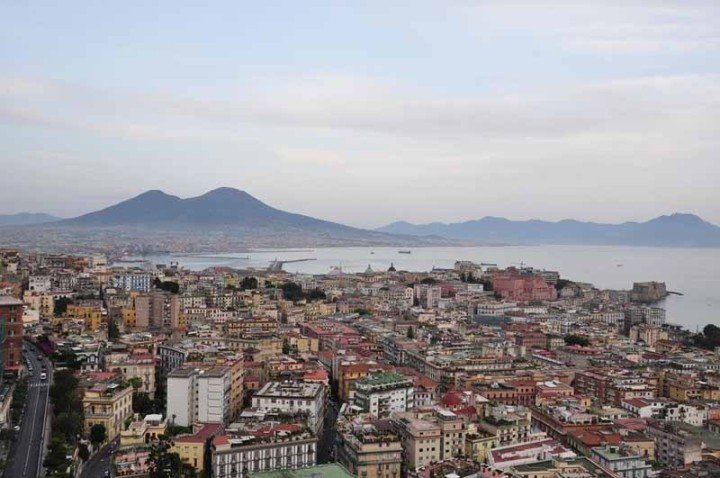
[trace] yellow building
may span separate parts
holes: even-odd
[[[135,413],[135,420],[129,425],[128,429],[120,431],[120,446],[123,447],[129,446],[144,445],[157,440],[162,435],[166,435],[166,423],[163,419],[162,415],[158,414],[153,414],[145,416],[143,420],[139,419],[139,415]]]
[[[180,459],[184,462],[194,467],[198,476],[203,476],[204,468],[205,447],[208,440],[214,436],[223,433],[223,428],[222,424],[210,423],[202,423],[194,425],[194,434],[190,435],[181,435],[173,438],[173,445],[169,451],[172,453],[177,453]]]
[[[370,371],[370,367],[368,364],[360,363],[351,363],[347,364],[341,364],[339,368],[338,379],[338,393],[340,401],[350,401],[350,393],[352,389],[352,385],[359,379],[367,377]]]
[[[117,383],[98,384],[86,390],[82,400],[85,418],[85,430],[88,434],[95,424],[102,424],[105,428],[107,435],[107,440],[111,441],[118,436],[123,429],[125,420],[132,416],[132,394],[133,390],[131,386],[123,388]]]
[[[87,328],[94,331],[98,330],[102,319],[102,311],[100,307],[96,306],[86,306],[69,304],[65,315],[69,318],[83,319]]]
[[[23,301],[29,305],[30,309],[38,311],[41,318],[52,318],[54,314],[54,298],[52,294],[48,293],[42,293],[27,291],[23,294]]]
[[[482,463],[486,462],[486,457],[491,449],[497,446],[497,440],[495,436],[481,432],[478,434],[467,434],[465,440],[465,454],[475,461]]]
[[[126,327],[132,328],[136,328],[136,323],[137,317],[135,308],[123,308],[121,312],[122,314],[122,320]]]
[[[304,353],[308,352],[313,353],[317,353],[319,350],[319,339],[306,337],[300,334],[292,333],[287,336],[289,344],[292,348],[294,348],[300,353]]]

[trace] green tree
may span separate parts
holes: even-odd
[[[87,446],[83,443],[79,445],[78,450],[78,455],[85,463],[90,457],[90,452]]]
[[[564,337],[564,342],[565,340],[566,345],[577,345],[585,347],[591,344],[588,338],[584,336],[575,334],[569,334]]]
[[[93,445],[98,445],[102,443],[106,440],[107,436],[106,429],[103,424],[96,424],[91,427],[90,432],[90,440]]]
[[[153,400],[150,399],[148,393],[142,392],[134,392],[132,398],[132,402],[133,412],[139,414],[143,416],[153,413],[155,408],[155,404]]]
[[[177,282],[169,281],[162,281],[158,278],[155,278],[153,282],[153,287],[175,294],[179,294],[179,285]]]
[[[46,455],[43,465],[48,469],[49,475],[56,476],[64,472],[70,466],[71,461],[67,459],[68,453],[68,449],[64,441],[61,437],[53,436]]]
[[[289,342],[287,338],[286,337],[283,341],[282,349],[282,353],[286,355],[290,354],[291,350],[291,347]]]
[[[437,282],[434,278],[430,277],[427,277],[421,280],[421,284],[431,285],[435,285]]]
[[[54,376],[54,382],[50,389],[50,397],[54,407],[54,412],[57,414],[73,410],[81,410],[82,408],[80,399],[77,390],[78,384],[78,380],[74,375],[72,370],[57,370]]]
[[[54,308],[53,312],[56,317],[61,316],[66,313],[68,304],[71,304],[71,299],[64,297],[60,297],[54,301]]]
[[[174,444],[167,436],[163,435],[156,442],[151,443],[150,454],[148,460],[149,478],[173,478],[177,477],[188,478],[192,478],[197,476],[194,468],[183,463],[177,453],[172,453],[169,451]]]
[[[132,377],[127,380],[129,384],[133,387],[134,391],[136,392],[141,388],[143,384],[143,380],[139,377]]]
[[[317,288],[310,290],[304,294],[305,298],[311,301],[316,300],[326,300],[327,298],[326,293],[321,290]]]
[[[252,290],[257,289],[259,284],[257,278],[250,276],[248,276],[243,278],[240,284],[241,291],[242,290]]]
[[[299,284],[292,282],[286,282],[281,288],[284,298],[291,301],[295,302],[303,298],[303,293],[302,288]]]
[[[73,442],[78,435],[82,434],[83,428],[83,417],[82,413],[76,410],[62,412],[57,415],[53,423],[53,429],[57,435],[64,435],[64,436],[68,442]]]
[[[115,319],[110,318],[112,319],[108,319],[108,340],[113,341],[119,339],[120,335],[120,331],[119,328],[116,323]]]
[[[415,338],[415,335],[413,327],[409,327],[406,334],[408,339],[412,339],[411,340]]]

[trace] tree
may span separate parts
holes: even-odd
[[[53,309],[54,316],[59,317],[66,313],[68,304],[72,301],[66,297],[60,297],[54,301],[54,311]]]
[[[182,477],[189,478],[196,476],[194,470],[191,471],[188,467],[184,466],[178,454],[169,451],[174,444],[166,435],[161,435],[157,441],[151,444],[149,457],[147,462],[148,464],[150,478],[169,478]]]
[[[433,278],[431,277],[427,277],[421,280],[421,284],[430,285],[434,285],[438,282]]]
[[[575,334],[569,334],[564,337],[564,342],[565,340],[566,345],[577,345],[585,347],[591,344],[588,338],[584,336]]]
[[[327,298],[326,293],[321,290],[317,288],[313,289],[312,289],[306,293],[304,295],[307,299],[312,301],[315,300],[326,300]]]
[[[409,327],[407,330],[407,338],[412,340],[413,339],[415,338],[415,335],[413,327]]]
[[[153,287],[175,294],[179,294],[179,285],[177,282],[169,281],[162,281],[158,278],[155,278],[153,282]]]
[[[86,444],[82,443],[81,443],[78,448],[78,456],[85,462],[87,462],[90,457],[90,452]]]
[[[139,377],[132,377],[127,380],[129,384],[133,387],[134,391],[136,392],[141,388],[143,384],[143,380]]]
[[[149,397],[148,393],[142,392],[133,393],[132,402],[133,412],[139,414],[143,416],[150,414],[154,412],[155,406],[154,402]]]
[[[287,338],[286,337],[283,341],[282,349],[282,353],[286,355],[290,354],[291,350],[291,347],[289,342]]]
[[[58,414],[69,411],[73,411],[82,410],[82,405],[77,390],[78,384],[78,380],[74,375],[72,370],[67,369],[57,371],[54,376],[54,382],[50,389],[50,397],[54,407],[54,412]]]
[[[81,368],[81,364],[78,359],[77,354],[70,349],[59,349],[52,353],[51,358],[57,368],[64,367],[68,369],[74,370],[78,370]]]
[[[291,301],[295,302],[303,298],[303,293],[302,288],[299,284],[292,282],[286,282],[281,288],[284,298]]]
[[[108,338],[111,342],[112,341],[119,339],[120,335],[120,331],[114,319],[109,319],[108,322]]]
[[[49,472],[48,474],[55,475],[66,470],[70,464],[70,460],[67,459],[68,453],[67,447],[64,441],[61,437],[53,436],[45,459],[43,465],[47,468]]]
[[[249,276],[243,278],[240,284],[241,291],[242,290],[253,290],[258,288],[258,281],[255,277]]]
[[[63,412],[57,415],[53,423],[53,429],[57,434],[61,434],[65,436],[67,441],[74,441],[76,437],[82,433],[83,429],[83,418],[82,413],[76,410],[72,410]]]
[[[103,424],[96,424],[91,427],[90,433],[90,440],[93,445],[97,445],[102,443],[107,439],[106,429]]]

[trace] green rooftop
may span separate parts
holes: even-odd
[[[316,478],[320,476],[324,478],[355,478],[355,475],[351,474],[348,470],[339,464],[333,463],[298,469],[293,469],[251,473],[251,478]]]
[[[378,372],[376,373],[372,373],[368,376],[360,379],[355,383],[361,383],[365,385],[369,385],[373,386],[378,385],[383,385],[395,383],[409,380],[408,377],[395,372]]]

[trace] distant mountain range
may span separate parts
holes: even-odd
[[[80,248],[84,246],[123,246],[129,244],[142,245],[151,249],[184,252],[199,250],[204,251],[228,251],[254,247],[275,247],[369,245],[451,245],[459,242],[435,237],[406,236],[356,228],[299,214],[290,213],[271,207],[243,191],[226,187],[210,191],[200,196],[184,199],[154,189],[104,209],[73,218],[20,227],[3,227],[0,231],[0,244],[31,245],[45,250],[51,241],[54,249],[63,247]]]
[[[556,222],[538,220],[516,221],[495,217],[456,223],[434,223],[417,225],[406,222],[397,222],[375,230],[361,229],[273,208],[243,191],[231,188],[218,188],[200,196],[183,199],[155,189],[101,210],[70,219],[61,219],[45,214],[20,214],[0,217],[0,245],[28,246],[39,249],[84,250],[90,247],[130,247],[129,252],[162,250],[182,252],[199,251],[229,251],[257,247],[381,246],[484,245],[493,244],[565,244],[701,247],[720,247],[720,228],[690,214],[675,214],[659,217],[646,222],[627,222],[620,224],[605,224],[567,220]]]
[[[17,213],[19,214],[4,215],[0,215],[0,226],[13,226],[37,224],[52,222],[61,220],[61,218],[47,214],[41,213]]]
[[[675,213],[658,217],[645,222],[627,222],[619,224],[607,224],[569,220],[554,222],[538,220],[515,221],[497,217],[485,217],[481,219],[455,223],[446,223],[412,224],[404,221],[396,222],[380,228],[376,231],[387,233],[422,236],[439,236],[451,239],[482,243],[537,244],[568,244],[691,247],[720,247],[720,227],[707,222],[695,215]]]

